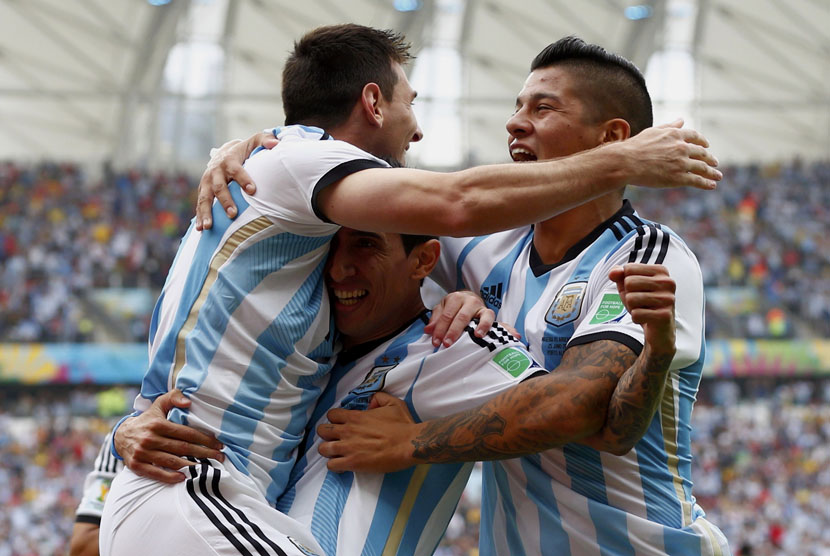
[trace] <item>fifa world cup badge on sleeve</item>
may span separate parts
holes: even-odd
[[[587,287],[587,282],[576,282],[566,284],[559,290],[546,314],[546,321],[555,326],[562,326],[576,320],[579,316],[581,309],[585,291]]]

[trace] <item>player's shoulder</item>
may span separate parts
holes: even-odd
[[[281,141],[273,150],[284,155],[301,153],[305,152],[320,155],[324,153],[338,154],[358,158],[365,158],[377,161],[383,165],[388,165],[386,162],[353,144],[339,139],[335,139],[322,129],[308,126],[297,125],[284,127],[276,136]]]
[[[606,260],[615,259],[622,263],[626,262],[654,264],[665,264],[668,256],[675,261],[683,259],[687,260],[690,264],[697,265],[697,258],[686,243],[683,238],[668,226],[658,222],[637,218],[634,224],[618,236],[615,244],[607,253]]]

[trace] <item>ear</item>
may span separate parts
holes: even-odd
[[[412,267],[411,278],[415,280],[421,280],[429,275],[436,265],[440,256],[440,244],[438,240],[432,239],[415,247],[409,255],[409,260]]]
[[[608,143],[617,141],[621,141],[629,138],[631,129],[629,123],[625,120],[621,118],[615,118],[605,122],[601,128],[600,144]]]
[[[382,100],[382,95],[379,86],[375,83],[369,82],[363,88],[360,101],[361,109],[362,113],[371,126],[382,127],[383,119],[383,114],[380,107]]]

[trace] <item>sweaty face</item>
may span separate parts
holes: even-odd
[[[352,345],[383,337],[399,329],[411,315],[414,307],[420,307],[420,280],[412,278],[411,258],[406,255],[399,235],[364,232],[343,228],[335,236],[326,266],[326,282],[337,328],[343,334],[346,345]]]
[[[574,80],[566,69],[554,66],[534,70],[528,77],[516,101],[516,110],[507,123],[509,150],[514,161],[545,160],[568,155],[598,146],[602,137],[598,124],[589,123],[584,104],[575,86]]]
[[[384,148],[386,155],[394,158],[402,164],[405,163],[406,152],[409,148],[410,143],[420,141],[423,135],[418,125],[413,109],[413,102],[417,94],[412,88],[400,64],[395,63],[393,66],[398,78],[391,99],[384,99],[384,115],[382,132]]]

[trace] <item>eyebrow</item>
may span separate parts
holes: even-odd
[[[543,92],[538,92],[530,95],[527,99],[528,102],[534,101],[538,101],[546,99],[552,100],[558,103],[561,103],[561,100],[559,96],[553,93]],[[521,97],[517,97],[515,105],[518,106],[522,105]]]
[[[355,230],[353,233],[354,236],[371,238],[376,239],[381,239],[381,235],[377,233],[365,231],[361,231]]]

